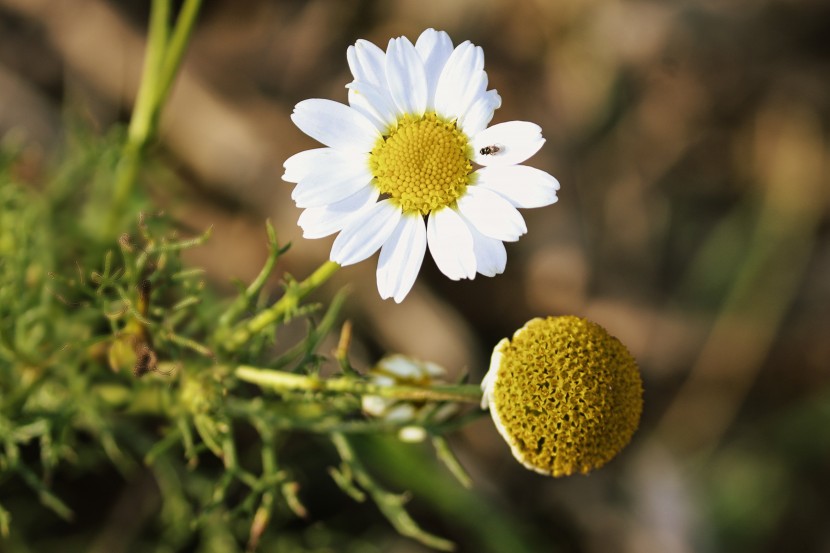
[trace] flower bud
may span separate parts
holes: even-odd
[[[447,419],[457,408],[452,404],[445,404],[437,409],[426,412],[426,403],[373,396],[364,396],[362,400],[362,409],[367,415],[395,423],[405,423],[412,422],[412,426],[403,426],[398,435],[399,439],[408,442],[416,442],[424,440],[427,434],[419,424],[427,415],[433,422]],[[438,365],[397,354],[383,357],[369,373],[371,383],[383,386],[392,386],[396,385],[420,387],[428,387],[439,382],[440,378],[446,371]]]

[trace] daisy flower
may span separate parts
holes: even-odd
[[[413,286],[428,248],[439,270],[451,279],[474,278],[477,273],[491,277],[504,271],[507,256],[503,242],[515,241],[528,230],[518,208],[540,207],[557,202],[558,181],[547,172],[521,165],[544,145],[539,125],[517,120],[487,127],[502,100],[495,90],[489,90],[482,49],[466,41],[454,47],[447,33],[430,29],[423,32],[414,45],[405,37],[391,39],[385,52],[369,41],[359,40],[347,50],[347,60],[354,79],[348,86],[348,105],[324,99],[308,99],[297,104],[291,117],[300,130],[326,146],[298,153],[286,161],[283,179],[296,184],[291,197],[303,211],[298,222],[305,238],[321,238],[338,232],[329,258],[343,267],[364,260],[380,249],[376,282],[381,296],[401,302]]]

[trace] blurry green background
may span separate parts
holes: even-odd
[[[294,103],[313,96],[346,102],[346,48],[360,37],[384,46],[390,37],[405,35],[414,40],[427,26],[447,31],[456,44],[468,39],[484,48],[490,83],[504,99],[493,121],[528,120],[540,124],[548,143],[527,163],[548,171],[562,182],[558,205],[524,212],[529,232],[509,246],[507,270],[502,276],[453,283],[438,272],[428,255],[415,288],[402,305],[379,300],[374,281],[375,259],[340,271],[326,292],[347,284],[353,289],[347,314],[357,325],[356,364],[369,364],[385,351],[409,353],[481,379],[493,345],[534,316],[573,314],[596,320],[623,341],[640,361],[646,388],[642,427],[623,454],[594,475],[556,480],[527,472],[514,460],[486,417],[450,438],[476,484],[472,494],[451,485],[418,448],[390,450],[385,443],[364,443],[367,454],[395,487],[413,489],[412,511],[426,528],[456,540],[462,551],[520,551],[679,553],[693,551],[830,552],[830,324],[830,49],[827,44],[830,4],[824,0],[690,0],[686,1],[542,0],[266,1],[206,1],[179,79],[163,116],[161,139],[153,154],[172,169],[148,185],[160,206],[194,229],[216,226],[211,243],[189,254],[189,263],[206,267],[215,285],[229,289],[230,278],[253,278],[265,257],[263,221],[271,217],[282,240],[295,243],[282,268],[302,277],[327,258],[332,239],[302,240],[289,184],[280,181],[284,159],[315,144],[288,119]],[[24,176],[36,186],[79,121],[100,133],[127,120],[140,73],[147,7],[142,0],[0,0],[0,136],[22,152]],[[397,537],[371,506],[354,506],[325,483],[327,458],[300,436],[292,463],[304,465],[310,518],[285,527],[274,551],[423,551],[421,546]],[[110,491],[87,507],[76,528],[51,525],[52,514],[44,514],[44,539],[84,532],[79,550],[130,551],[129,539],[113,539],[130,518],[129,494],[146,483],[124,484],[115,473],[68,489],[67,503],[84,504],[70,493],[104,486]],[[16,490],[0,490],[5,505]]]

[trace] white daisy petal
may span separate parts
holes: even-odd
[[[378,112],[365,95],[360,94],[352,89],[348,89],[348,104],[354,109],[359,112],[371,122],[379,132],[384,133],[388,126],[386,122],[378,115]]]
[[[486,236],[480,233],[472,224],[468,222],[473,239],[473,248],[476,261],[476,269],[478,273],[488,277],[492,277],[504,272],[507,258],[506,249],[502,241],[497,239]]]
[[[436,31],[430,28],[424,31],[419,37],[416,42],[415,47],[421,58],[424,64],[428,90],[427,109],[434,109],[435,96],[438,80],[441,74],[442,70],[453,50],[452,42],[448,34],[442,31]]]
[[[329,204],[345,199],[370,183],[373,177],[369,168],[368,159],[368,154],[362,154],[352,159],[339,155],[327,156],[324,161],[307,174],[295,187],[291,195],[298,207],[304,208],[317,207]]]
[[[458,213],[449,207],[430,213],[427,225],[427,240],[430,252],[439,270],[452,280],[458,280],[464,278],[474,279],[476,271],[476,262],[473,250],[473,239],[470,229]]]
[[[377,267],[377,285],[381,298],[386,299],[392,297],[396,303],[400,303],[412,288],[422,264],[427,245],[426,231],[423,219],[420,214],[402,216],[394,231],[382,246]]]
[[[469,136],[473,136],[485,129],[493,117],[495,110],[501,106],[501,98],[495,89],[486,92],[478,97],[459,120],[459,127]]]
[[[364,100],[361,104],[365,106],[367,111],[371,114],[371,119],[380,121],[382,125],[379,129],[382,133],[391,126],[397,125],[397,108],[388,91],[380,86],[364,81],[355,81],[348,84],[350,103],[351,104],[355,96],[362,96]]]
[[[477,230],[486,236],[504,241],[516,241],[527,229],[522,216],[508,201],[498,194],[488,189],[477,186],[469,186],[465,195],[458,200],[458,210]]]
[[[369,166],[369,153],[363,153],[357,154],[331,148],[318,148],[301,152],[292,156],[284,163],[285,171],[283,178],[289,182],[299,182],[310,177],[317,177],[330,176],[335,172],[343,171],[349,174],[354,174],[367,171]]]
[[[505,198],[514,206],[518,208],[536,208],[552,204],[557,201],[557,192],[560,186],[558,181],[553,176],[546,172],[535,168],[522,165],[500,167],[494,166],[481,168],[475,173],[478,177],[476,184],[499,194]]]
[[[282,177],[286,182],[297,183],[304,178],[316,170],[330,158],[338,155],[338,151],[328,147],[308,150],[297,153],[287,159],[283,164],[285,171]]]
[[[475,53],[475,46],[469,41],[464,41],[455,48],[445,64],[437,84],[435,102],[436,111],[446,116],[455,113],[457,104],[465,85],[465,81],[469,79],[472,71],[471,66],[474,61]]]
[[[381,48],[366,40],[361,39],[356,42],[354,46],[350,46],[347,51],[347,60],[354,79],[358,81],[364,81],[376,85],[386,86],[385,59],[386,55]]]
[[[472,142],[474,153],[473,161],[484,166],[504,166],[522,163],[536,153],[546,141],[541,134],[541,128],[533,123],[521,121],[512,121],[494,125],[480,132],[473,137]],[[493,155],[484,155],[480,153],[482,148],[494,145],[499,146],[499,152]]]
[[[402,215],[400,208],[394,205],[388,199],[374,204],[362,214],[362,216],[351,221],[340,233],[335,240],[331,250],[330,259],[344,266],[362,261],[377,251],[394,231]]]
[[[386,54],[379,47],[365,40],[358,40],[354,46],[350,46],[346,53],[350,69],[356,82],[374,87],[380,91],[370,94],[366,93],[360,94],[350,88],[348,95],[349,105],[361,113],[374,123],[377,129],[382,133],[386,131],[390,124],[390,110],[392,114],[391,122],[395,122],[396,110],[387,86],[385,67]],[[379,99],[373,102],[372,98]]]
[[[421,117],[426,109],[428,93],[424,64],[411,42],[403,36],[399,38],[390,40],[386,57],[386,69],[387,83],[393,99],[400,113],[414,115]]]
[[[364,116],[350,107],[334,101],[322,99],[309,99],[301,102],[296,105],[291,117],[296,126],[306,134],[324,144],[335,149],[361,153],[370,151],[381,135],[372,123]]]
[[[488,78],[485,71],[481,70],[473,73],[468,83],[463,97],[460,98],[457,107],[457,118],[462,121],[473,106],[479,99],[484,97],[488,82]]]
[[[466,41],[454,49],[443,69],[436,88],[435,103],[436,111],[446,117],[455,118],[462,116],[462,108],[465,109],[475,101],[475,93],[483,92],[482,81],[486,88],[486,75],[483,71],[484,59],[482,49]]]
[[[291,196],[297,206],[301,208],[316,208],[338,202],[354,194],[363,188],[370,186],[371,176],[361,175],[336,175],[336,178],[323,176],[306,178],[297,185],[292,192]]]
[[[424,376],[421,371],[419,365],[415,363],[413,359],[401,354],[392,354],[384,357],[377,363],[377,367],[381,370],[391,374],[401,379],[407,379],[414,380]]]
[[[378,192],[373,186],[366,186],[355,193],[342,200],[325,206],[305,209],[299,217],[298,224],[303,230],[303,237],[311,239],[322,238],[338,232],[351,222],[353,218],[360,217],[361,213],[375,203],[378,197]]]

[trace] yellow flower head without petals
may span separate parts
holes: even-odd
[[[496,426],[510,446],[515,457],[527,468],[557,477],[579,472],[584,474],[607,463],[629,442],[638,425],[642,409],[642,383],[637,363],[622,343],[597,324],[574,316],[535,318],[515,333],[512,340],[504,339],[494,349],[490,369],[481,385],[484,391],[482,407],[489,407]]]

